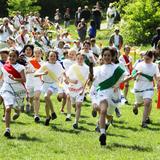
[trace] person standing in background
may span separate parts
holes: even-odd
[[[152,47],[156,49],[158,42],[160,39],[160,27],[158,27],[156,28],[157,34],[154,36],[153,37],[151,43]]]
[[[91,13],[88,7],[89,6],[85,6],[81,13],[81,19],[84,18],[85,22],[88,23],[89,22],[91,17]]]
[[[67,8],[65,13],[64,16],[64,25],[66,29],[69,25],[70,23],[70,10],[71,9]]]
[[[82,11],[81,7],[78,7],[78,9],[75,14],[75,24],[76,28],[81,19],[81,11]]]

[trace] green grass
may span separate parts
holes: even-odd
[[[99,144],[98,137],[99,139],[99,134],[94,131],[97,118],[93,118],[91,115],[91,108],[90,103],[85,103],[82,109],[82,117],[80,118],[79,129],[73,131],[72,126],[74,119],[72,116],[72,122],[65,122],[65,115],[60,114],[60,105],[53,96],[53,102],[55,106],[58,117],[56,120],[52,121],[49,127],[44,126],[45,115],[44,112],[44,103],[41,103],[41,124],[35,124],[32,116],[29,116],[24,113],[23,112],[16,122],[12,122],[11,127],[11,131],[14,139],[6,139],[3,135],[5,129],[5,125],[1,122],[0,136],[0,159],[4,160],[19,159],[26,159],[24,160],[33,159],[37,160],[40,159],[73,160],[97,160],[101,159],[114,160],[130,160],[134,159],[139,160],[159,160],[160,152],[160,139],[159,135],[160,129],[160,123],[159,112],[156,108],[155,101],[153,104],[153,109],[151,117],[153,121],[153,125],[149,125],[149,129],[143,129],[140,127],[143,108],[141,108],[138,116],[133,115],[132,110],[132,106],[121,106],[122,116],[120,119],[114,118],[115,121],[113,126],[110,126],[107,132],[107,146],[102,148]],[[133,105],[134,101],[134,97],[131,93],[129,96],[129,100]],[[2,108],[0,111],[0,117],[2,117]],[[74,115],[74,111],[72,110],[72,111]]]
[[[40,114],[41,116],[41,124],[35,124],[32,116],[22,113],[18,120],[16,122],[12,122],[11,127],[11,132],[13,136],[13,139],[6,139],[3,135],[5,130],[5,126],[3,122],[0,122],[0,160],[46,160],[107,160],[159,160],[160,154],[160,121],[159,112],[156,108],[155,101],[153,104],[153,109],[151,117],[153,121],[153,125],[149,125],[149,129],[143,129],[140,127],[142,115],[143,108],[141,108],[138,116],[134,116],[132,112],[132,106],[121,106],[122,116],[120,119],[114,118],[115,121],[113,126],[110,126],[107,132],[107,146],[102,148],[99,144],[99,133],[95,133],[95,126],[98,119],[91,116],[91,107],[90,103],[84,103],[81,116],[78,130],[73,130],[72,125],[74,121],[74,116],[72,118],[72,122],[65,122],[65,115],[61,114],[60,113],[61,104],[57,102],[56,98],[53,96],[53,101],[58,118],[56,120],[52,121],[49,127],[44,126],[45,115],[44,110],[44,103],[41,102]],[[100,41],[105,45],[107,45],[107,41],[108,31],[100,31],[97,36]],[[68,29],[73,32],[72,33],[73,38],[76,38],[76,31],[74,26],[72,26]],[[130,92],[129,97],[129,102],[134,103],[134,97]],[[1,106],[0,111],[0,119],[2,116],[3,110]],[[73,114],[74,114],[74,110],[72,110]],[[156,96],[153,98],[156,99]]]

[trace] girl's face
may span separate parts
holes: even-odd
[[[125,54],[127,54],[127,56],[130,52],[130,47],[126,47],[128,48],[125,48]]]
[[[77,62],[79,65],[83,65],[84,60],[83,55],[78,55],[77,58]]]
[[[112,61],[112,56],[110,51],[108,50],[106,50],[103,54],[102,58],[103,58],[105,64],[110,64]]]
[[[152,58],[151,58],[146,55],[145,54],[144,59],[145,63],[151,63],[152,62]]]
[[[74,51],[72,51],[68,53],[68,58],[72,60],[75,60],[76,58],[76,52]]]
[[[49,62],[51,63],[55,63],[57,60],[57,56],[55,52],[50,52],[49,57]]]
[[[42,53],[41,50],[38,49],[34,51],[34,56],[37,58],[41,58],[42,57]]]
[[[84,48],[87,52],[90,48],[90,45],[89,44],[85,44],[84,47]]]
[[[18,57],[15,51],[10,51],[9,56],[9,60],[11,64],[15,64],[18,58]]]
[[[6,62],[8,58],[8,54],[4,52],[3,51],[0,55],[1,56],[1,60],[4,62]]]
[[[25,50],[25,55],[28,57],[32,57],[32,49],[29,47],[28,46]]]

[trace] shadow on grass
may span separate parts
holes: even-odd
[[[31,123],[27,123],[16,121],[11,121],[11,125],[12,124],[25,125],[27,125]]]
[[[160,131],[160,128],[152,128],[148,126],[147,127],[146,129],[152,131]]]
[[[128,136],[117,134],[111,133],[107,133],[107,136],[111,136],[124,138],[130,138]]]
[[[96,127],[96,123],[86,123],[87,125]]]
[[[139,129],[134,127],[132,127],[120,126],[116,124],[113,124],[113,127],[121,129],[129,130],[134,131],[139,131]]]
[[[114,123],[121,124],[127,124],[129,123],[122,120],[113,120],[113,125]]]
[[[153,123],[152,121],[151,125],[154,126],[159,126],[160,128],[160,123]]]
[[[57,128],[56,126],[52,126],[52,129],[57,132],[67,133],[72,134],[79,134],[81,132],[78,130],[71,129],[69,130],[62,128]]]
[[[29,141],[36,142],[34,141],[38,142],[42,142],[42,140],[36,137],[31,137],[27,136],[24,132],[22,135],[21,133],[19,137],[17,137],[17,140],[28,141]]]
[[[129,149],[134,151],[143,152],[151,152],[154,150],[150,147],[145,147],[137,145],[131,145],[116,143],[112,143],[112,144],[107,146],[106,148],[109,149],[113,150],[111,149],[116,148],[120,148]]]

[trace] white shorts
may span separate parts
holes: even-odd
[[[85,100],[84,99],[85,94],[81,94],[83,95],[79,95],[72,97],[74,96],[70,96],[71,102],[73,104],[75,104],[79,102],[80,103],[81,103]]]
[[[46,83],[44,82],[41,88],[41,90],[44,94],[44,96],[47,96],[47,92],[50,91],[53,93],[51,94],[63,93],[62,89],[56,86],[55,84],[51,83]]]
[[[144,90],[146,91],[138,92],[134,91],[135,97],[135,102],[136,104],[140,104],[143,103],[144,99],[152,99],[152,98],[154,94],[154,90]]]

